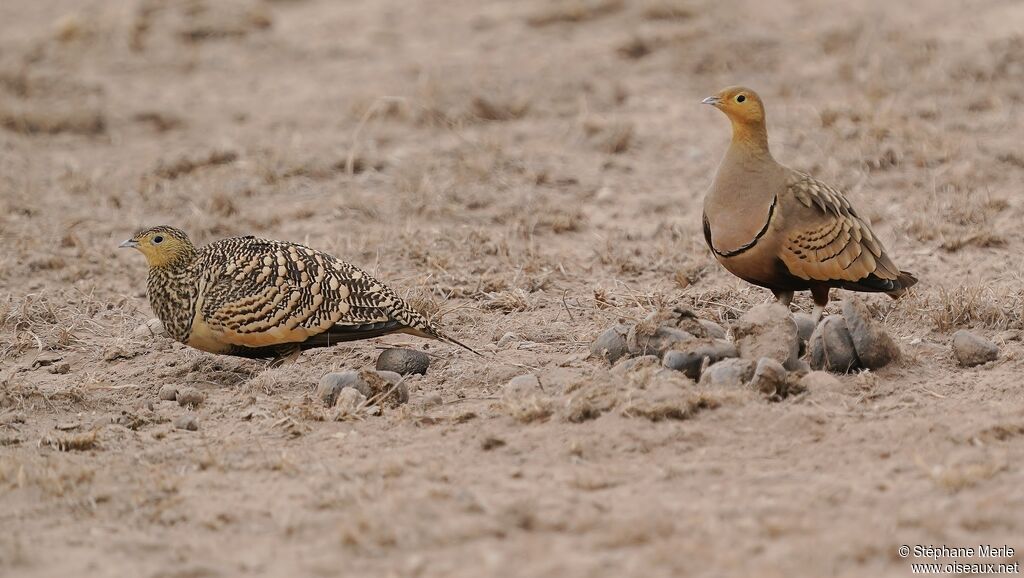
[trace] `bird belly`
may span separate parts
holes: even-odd
[[[777,256],[778,252],[774,248],[770,234],[759,240],[756,245],[738,255],[726,257],[716,254],[717,260],[732,274],[752,284],[774,290],[805,290],[809,288],[809,283],[790,274],[785,266]]]
[[[203,321],[197,318],[193,321],[190,333],[185,343],[191,347],[204,351],[212,353],[226,353],[230,348],[230,344],[224,341],[221,337],[220,332],[216,331]]]

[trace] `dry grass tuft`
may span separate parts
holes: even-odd
[[[529,295],[521,288],[516,288],[511,290],[492,293],[488,293],[483,296],[484,300],[480,305],[483,310],[498,311],[505,313],[520,312],[530,311],[536,307],[532,304]]]
[[[501,405],[505,413],[522,423],[528,423],[547,420],[554,413],[554,402],[549,396],[538,394],[509,397],[503,399]]]
[[[620,154],[629,150],[634,141],[635,130],[634,125],[630,122],[607,121],[596,119],[588,119],[583,126],[584,132],[590,142],[600,151],[609,154]]]
[[[528,112],[530,108],[530,103],[527,99],[513,100],[499,100],[482,96],[477,96],[471,102],[472,112],[477,118],[489,121],[506,121],[519,119],[524,117]]]
[[[58,436],[54,437],[48,436],[41,439],[39,443],[41,447],[53,447],[63,452],[74,451],[85,451],[98,448],[98,430],[94,431],[64,436]]]
[[[967,488],[975,486],[994,477],[999,473],[1007,469],[1007,465],[1003,459],[989,458],[985,460],[941,466],[937,465],[929,469],[928,474],[939,486],[948,491],[954,493]]]
[[[644,18],[648,20],[675,21],[679,21],[691,19],[695,16],[694,12],[685,4],[676,0],[666,0],[652,4],[643,11]]]
[[[936,291],[916,291],[905,297],[907,304],[906,310],[916,312],[931,323],[935,330],[944,333],[959,327],[978,327],[996,330],[1001,330],[1024,327],[1020,313],[1024,308],[1024,291],[1020,290],[998,289],[977,285],[966,286],[962,285],[951,289],[941,287]]]
[[[626,4],[624,0],[564,0],[553,3],[557,5],[527,17],[527,23],[534,27],[542,27],[562,23],[581,23],[617,13],[625,8]]]
[[[107,123],[104,113],[100,109],[91,106],[71,107],[32,105],[13,106],[10,102],[0,104],[0,126],[10,131],[24,135],[47,134],[51,135],[64,133],[91,136],[102,134],[106,131]]]
[[[196,157],[182,157],[169,163],[161,162],[154,171],[154,175],[164,179],[173,180],[202,168],[233,163],[239,158],[237,153],[233,151],[212,151],[204,155]]]

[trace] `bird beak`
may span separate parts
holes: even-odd
[[[709,96],[701,101],[702,103],[707,105],[716,106],[721,103],[721,99],[717,96]]]
[[[139,242],[133,239],[129,239],[122,242],[119,246],[119,248],[139,248]]]

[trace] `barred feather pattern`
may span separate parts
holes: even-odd
[[[443,333],[388,287],[361,269],[325,253],[298,244],[257,238],[249,236],[224,239],[195,250],[183,232],[165,228],[186,243],[182,255],[166,266],[150,268],[148,293],[154,309],[173,338],[206,351],[246,355],[245,351],[261,351],[278,346],[301,344],[319,336],[315,343],[320,345],[402,331],[437,339],[466,347]]]

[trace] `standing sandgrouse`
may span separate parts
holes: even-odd
[[[805,174],[778,164],[769,151],[764,108],[760,97],[751,89],[731,86],[702,101],[724,112],[732,124],[732,142],[705,197],[703,223],[705,239],[718,261],[730,272],[750,283],[770,289],[781,303],[788,306],[795,291],[810,290],[815,304],[813,319],[817,324],[829,299],[830,288],[835,287],[854,291],[884,292],[896,299],[917,282],[915,276],[896,267],[866,221],[857,214],[840,191]]]
[[[358,268],[332,256],[301,245],[246,236],[223,239],[197,249],[184,232],[164,225],[143,230],[119,246],[138,249],[147,259],[149,266],[147,297],[171,338],[203,351],[256,358],[283,358],[309,348],[321,347],[398,332],[436,339],[476,352],[442,332],[385,285]]]

